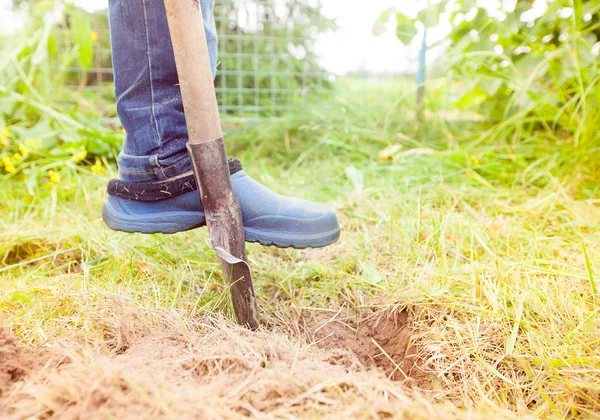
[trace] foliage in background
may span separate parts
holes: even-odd
[[[376,21],[373,28],[373,35],[378,36],[387,31],[387,24],[393,16],[396,26],[395,32],[397,37],[403,45],[408,46],[415,40],[420,32],[420,46],[418,68],[416,79],[418,88],[416,102],[418,115],[418,119],[422,120],[423,116],[422,109],[425,93],[426,70],[427,64],[426,56],[428,48],[428,41],[427,34],[429,29],[438,26],[440,19],[440,14],[448,1],[443,1],[435,4],[427,1],[414,18],[406,15],[402,10],[392,7],[383,12]],[[421,30],[416,29],[419,25]]]
[[[449,86],[453,86],[456,101],[452,105],[458,109],[475,110],[492,124],[479,135],[479,141],[503,147],[509,158],[514,160],[514,151],[519,143],[533,149],[529,169],[540,167],[560,178],[561,182],[570,183],[586,197],[595,196],[598,190],[598,177],[600,173],[600,133],[598,129],[600,114],[600,42],[600,3],[593,1],[556,0],[548,3],[545,12],[540,2],[518,1],[513,12],[491,15],[483,9],[474,9],[467,15],[453,15],[460,23],[456,25],[451,35],[453,43],[450,56]],[[537,176],[531,183],[542,186],[550,182],[550,178]]]
[[[452,34],[454,61],[451,66],[460,81],[462,93],[455,105],[476,109],[492,121],[500,123],[515,135],[514,140],[524,139],[534,130],[553,137],[569,135],[576,144],[599,140],[597,125],[600,112],[600,72],[599,61],[600,3],[588,1],[557,0],[548,3],[548,9],[539,15],[534,21],[527,18],[527,14],[537,9],[533,1],[518,1],[514,12],[503,14],[504,20],[489,16],[484,9],[476,9],[469,20],[464,20],[456,26]]]
[[[449,45],[434,65],[441,76],[442,87],[429,96],[431,111],[439,112],[441,108],[476,112],[487,123],[480,127],[479,142],[495,145],[514,162],[516,144],[523,143],[531,149],[529,159],[531,167],[543,164],[550,172],[597,184],[596,174],[600,171],[600,137],[598,126],[600,119],[600,2],[573,0],[498,2],[485,4],[471,0],[443,0],[438,2],[422,1],[422,12],[413,20],[394,10],[387,10],[374,25],[380,32],[392,15],[396,15],[398,39],[409,44],[418,32],[415,25],[426,28],[438,23],[437,17],[450,24]],[[440,105],[439,98],[441,94],[447,96],[447,102]],[[487,174],[480,168],[476,168],[483,175]],[[538,179],[535,184],[544,185]]]
[[[60,46],[54,32],[55,26],[61,19],[65,10],[51,0],[31,3],[24,30],[10,37],[10,42],[3,42],[4,47],[0,52],[0,170],[3,175],[18,176],[27,182],[30,192],[37,183],[61,183],[60,171],[65,168],[83,170],[80,164],[86,164],[95,172],[102,172],[104,167],[102,160],[113,155],[122,140],[122,134],[107,126],[100,111],[105,111],[100,104],[92,104],[79,93],[64,87],[69,84],[69,69],[77,66],[83,69],[91,64],[94,36],[87,16],[76,9],[68,7],[66,11],[72,12],[71,27],[71,42],[69,47]]]
[[[19,2],[19,8],[27,8],[25,28],[2,43],[3,47],[0,51],[0,176],[19,176],[27,180],[31,192],[35,183],[60,183],[60,171],[66,168],[81,170],[83,164],[100,173],[108,161],[113,161],[123,139],[123,134],[115,114],[107,17],[106,10],[91,14],[63,1],[44,0],[33,2]],[[313,47],[319,33],[333,27],[333,22],[321,16],[319,4],[298,0],[282,3],[275,0],[257,0],[248,2],[223,1],[216,4],[216,13],[220,35],[220,73],[217,84],[224,112],[236,115],[271,115],[298,103],[295,99],[309,92],[331,87],[319,63]]]

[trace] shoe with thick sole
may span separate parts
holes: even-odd
[[[336,213],[322,205],[299,199],[286,197],[275,193],[254,180],[242,170],[231,175],[233,189],[241,205],[245,237],[246,241],[285,248],[289,247],[300,248],[311,248],[327,246],[337,241],[340,235],[340,229]],[[114,196],[110,196],[104,204],[102,215],[107,226],[118,231],[130,232],[171,234],[197,228],[205,225],[205,216],[197,191],[190,191],[171,198],[154,202],[143,202]]]

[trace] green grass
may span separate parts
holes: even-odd
[[[426,389],[409,400],[423,409],[421,416],[496,417],[590,418],[600,416],[600,347],[596,271],[600,264],[600,211],[589,173],[580,176],[564,165],[550,142],[535,137],[508,150],[495,138],[480,139],[486,125],[444,120],[435,111],[421,128],[415,125],[405,102],[395,102],[412,87],[404,81],[359,86],[355,80],[343,80],[334,99],[306,108],[293,116],[228,128],[229,154],[240,156],[248,173],[277,192],[326,203],[338,211],[343,228],[341,241],[323,250],[281,250],[250,245],[248,249],[265,329],[290,346],[302,340],[300,321],[303,311],[321,312],[351,322],[372,308],[408,307],[413,315],[412,331],[422,370],[428,375]],[[4,323],[24,344],[34,348],[67,342],[105,355],[119,353],[162,326],[167,315],[199,333],[222,314],[232,320],[229,298],[204,229],[171,236],[128,235],[107,230],[100,219],[105,184],[116,172],[111,166],[104,177],[66,168],[60,185],[36,187],[33,197],[16,177],[0,178],[0,314]],[[368,418],[367,410],[353,413]],[[391,153],[390,145],[402,146]]]

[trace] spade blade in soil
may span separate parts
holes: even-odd
[[[242,325],[253,330],[257,329],[259,325],[259,318],[251,271],[247,262],[234,256],[224,248],[218,245],[221,241],[219,229],[214,227],[210,231],[211,240],[213,248],[218,257],[224,275],[230,287],[234,309],[238,322]]]
[[[188,142],[188,146],[198,186],[199,193],[203,206],[212,246],[219,259],[223,274],[230,287],[235,314],[240,324],[254,330],[259,327],[259,319],[257,305],[250,268],[246,262],[245,237],[240,204],[232,189],[223,138],[197,143]]]

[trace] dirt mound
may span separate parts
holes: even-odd
[[[397,374],[366,339],[359,344],[368,349],[362,352],[355,346],[353,352],[346,351],[346,363],[339,358],[342,335],[336,335],[338,348],[324,349],[308,345],[276,330],[252,333],[222,321],[210,326],[203,326],[190,330],[179,327],[157,330],[144,338],[135,340],[126,351],[101,354],[95,349],[75,344],[51,349],[55,353],[62,351],[65,356],[62,363],[48,362],[31,374],[11,393],[0,399],[0,410],[3,418],[53,418],[70,419],[121,418],[201,418],[212,419],[249,417],[350,418],[385,418],[431,411],[413,396],[408,398],[404,386],[388,380],[379,370],[365,369],[362,362],[379,366],[393,376]],[[362,332],[373,328],[377,333],[369,335],[394,359],[406,354],[405,341],[397,332],[406,326],[407,315],[400,311],[398,316],[371,320],[360,327]],[[324,334],[328,327],[323,326],[316,334]]]
[[[309,342],[328,350],[339,351],[336,356],[337,362],[349,366],[355,365],[355,360],[348,356],[348,352],[353,356],[363,365],[369,367],[375,367],[383,371],[390,379],[398,381],[410,379],[414,364],[414,356],[410,338],[410,316],[406,310],[394,309],[370,314],[359,322],[343,321],[336,318],[322,319],[309,331]]]
[[[26,372],[25,365],[20,349],[13,337],[0,325],[0,397],[4,394],[10,385],[10,384],[23,378]]]

